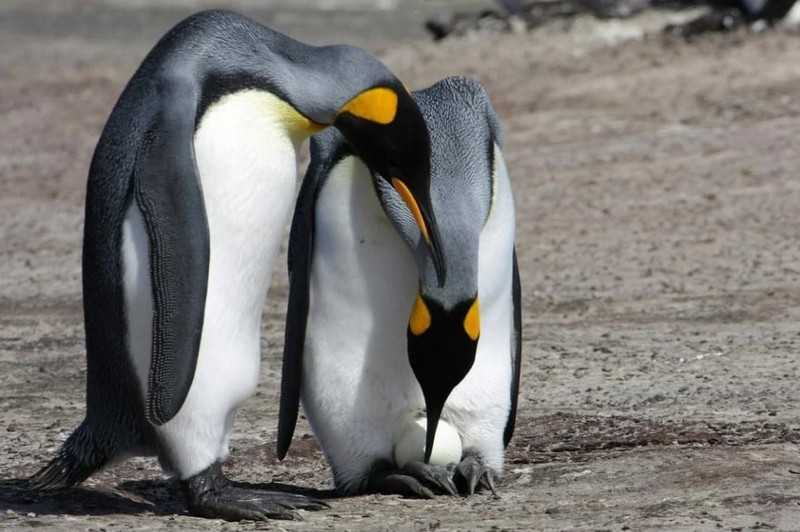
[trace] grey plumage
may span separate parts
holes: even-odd
[[[427,123],[436,125],[428,128],[432,145],[448,147],[431,152],[431,200],[448,215],[439,220],[441,232],[448,236],[442,242],[446,251],[448,272],[458,281],[439,286],[432,258],[425,248],[414,220],[393,189],[380,180],[375,181],[377,190],[389,218],[406,241],[413,249],[421,273],[422,293],[442,302],[446,309],[474,295],[477,288],[477,240],[488,215],[493,193],[491,179],[479,180],[479,176],[491,176],[494,159],[494,145],[502,146],[502,130],[497,116],[482,86],[473,79],[464,77],[451,77],[440,81],[427,89],[412,93]]]

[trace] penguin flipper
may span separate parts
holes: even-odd
[[[517,256],[515,246],[513,252],[513,263],[512,294],[513,314],[512,363],[511,404],[509,415],[504,432],[504,446],[507,446],[514,432],[520,382],[522,342],[521,327],[521,289]]]
[[[134,198],[143,216],[150,248],[150,274],[153,302],[153,343],[146,398],[146,418],[153,424],[160,425],[172,419],[181,408],[191,386],[196,366],[203,324],[209,266],[209,231],[201,185],[194,154],[195,99],[190,96],[194,88],[178,83],[164,83],[161,96],[162,104],[143,141],[134,173]]]
[[[314,234],[314,223],[313,186],[307,178],[301,186],[291,227],[288,257],[290,282],[283,359],[277,442],[277,456],[280,461],[284,458],[291,443],[298,416],[302,383],[303,355],[309,304],[310,266]]]
[[[290,280],[282,371],[278,434],[277,439],[277,457],[281,460],[285,457],[292,439],[298,416],[302,384],[303,358],[310,297],[310,283],[315,225],[315,206],[319,190],[335,160],[334,155],[343,144],[343,139],[335,130],[331,129],[312,137],[310,145],[311,159],[298,196],[291,227],[288,254],[288,265]]]

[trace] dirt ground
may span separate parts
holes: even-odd
[[[331,510],[304,514],[304,522],[230,523],[187,517],[180,493],[151,459],[132,459],[94,476],[81,488],[38,497],[18,492],[13,481],[38,469],[84,416],[84,364],[80,259],[84,188],[91,152],[114,101],[147,50],[170,25],[206,2],[183,0],[166,9],[157,2],[83,1],[4,0],[0,7],[0,476],[0,528],[76,529],[491,530],[800,530],[800,170],[800,34],[787,31],[704,37],[689,43],[666,41],[655,32],[678,13],[650,13],[624,22],[577,19],[572,25],[552,24],[530,35],[474,35],[433,44],[420,28],[424,16],[446,4],[382,2],[383,10],[352,8],[358,1],[329,2],[347,8],[334,11],[264,8],[254,1],[238,3],[238,9],[306,40],[356,42],[378,54],[413,89],[452,74],[472,75],[484,83],[507,129],[505,153],[514,182],[518,221],[518,250],[523,285],[524,359],[518,424],[498,500],[485,495],[424,501],[381,496],[330,500]],[[288,460],[276,463],[274,451],[286,276],[284,268],[275,273],[263,324],[263,368],[260,389],[237,418],[227,470],[237,481],[290,483],[328,497],[332,479],[305,423],[300,426]]]

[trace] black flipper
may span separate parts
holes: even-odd
[[[146,417],[152,423],[158,425],[168,422],[180,409],[191,386],[196,366],[203,324],[209,265],[209,231],[202,191],[194,154],[194,135],[197,98],[193,84],[173,81],[162,85],[160,110],[144,138],[134,175],[135,200],[143,216],[150,246],[150,274],[154,309],[152,354],[147,391]]]
[[[341,135],[332,128],[313,137],[310,144],[311,159],[298,196],[292,223],[288,253],[288,266],[290,279],[281,385],[281,392],[277,441],[277,457],[281,460],[285,457],[292,439],[298,416],[302,384],[303,356],[310,297],[310,282],[315,226],[315,207],[318,193],[331,169],[346,154],[350,152]]]
[[[516,251],[514,247],[513,256],[513,273],[512,286],[513,318],[512,359],[511,407],[504,432],[504,446],[507,446],[514,432],[520,382],[522,345],[521,320],[521,289]]]
[[[284,346],[277,441],[277,456],[280,461],[285,457],[291,442],[298,417],[302,379],[304,345],[310,296],[309,291],[315,219],[314,210],[314,187],[310,175],[310,167],[298,196],[290,234],[290,241],[288,255],[290,281]]]

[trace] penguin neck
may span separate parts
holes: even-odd
[[[284,100],[266,90],[252,89],[246,89],[223,95],[209,106],[198,124],[197,129],[202,128],[207,117],[220,111],[227,113],[233,111],[241,119],[247,120],[248,115],[254,121],[262,122],[267,121],[274,125],[275,133],[285,136],[292,144],[297,153],[306,139],[325,128],[326,126],[313,122]]]

